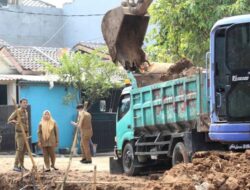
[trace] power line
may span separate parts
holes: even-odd
[[[67,18],[67,19],[59,29],[58,27],[58,29],[45,43],[41,46],[43,47],[49,43],[53,38],[54,40],[55,35],[56,37],[57,35],[65,26],[68,22],[69,18]]]
[[[15,13],[22,14],[36,15],[51,16],[55,16],[70,17],[91,17],[100,16],[104,16],[104,14],[66,14],[68,15],[62,14],[55,14],[41,13],[27,12],[21,11],[17,11],[6,9],[0,8],[0,11]]]

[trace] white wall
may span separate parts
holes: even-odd
[[[68,22],[64,28],[64,36],[65,44],[68,48],[73,46],[80,41],[84,41],[103,42],[103,39],[101,31],[101,23],[103,16],[95,16],[91,17],[76,17],[64,18],[64,22]],[[93,0],[89,1],[83,0],[75,0],[70,4],[65,4],[63,10],[64,14],[104,14],[109,10],[120,5],[121,1],[122,0]]]
[[[7,88],[7,93],[8,99],[7,102],[8,100],[8,105],[13,105],[13,101],[12,98],[16,98],[16,81],[12,81],[8,83]]]
[[[0,23],[1,27],[0,34],[0,38],[6,41],[12,45],[39,46],[56,47],[67,47],[71,48],[79,42],[82,41],[103,42],[103,39],[101,31],[101,23],[103,16],[79,17],[48,16],[44,15],[37,15],[41,13],[59,15],[73,15],[104,14],[109,10],[120,5],[121,0],[92,0],[88,1],[84,0],[75,0],[71,3],[68,3],[64,5],[63,9],[51,8],[46,8],[28,7],[9,5],[6,9],[7,11],[0,10]],[[15,13],[18,12],[31,12],[36,14],[31,14]],[[7,12],[9,11],[15,11],[13,12]]]
[[[11,68],[6,61],[5,62],[4,56],[7,56],[5,55],[0,53],[0,73],[3,74],[18,74],[18,71],[13,67]]]
[[[2,39],[13,45],[37,46],[41,46],[51,38],[57,31],[61,27],[64,19],[60,16],[53,16],[37,15],[37,13],[53,14],[62,15],[62,9],[50,8],[23,7],[21,6],[10,6],[10,4],[7,8],[3,8],[7,11],[0,10],[0,27],[1,25],[0,34],[0,39]],[[64,47],[63,32],[64,31],[60,31],[48,44],[47,42],[46,46],[59,47]],[[31,12],[35,14],[15,13],[18,12]],[[7,12],[9,11],[15,11],[13,12]]]

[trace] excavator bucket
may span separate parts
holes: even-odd
[[[102,32],[107,45],[109,50],[109,52],[112,58],[113,62],[120,62],[125,69],[131,71],[135,71],[139,69],[142,64],[146,61],[145,53],[142,49],[143,42],[146,32],[148,25],[149,20],[149,16],[143,16],[135,15],[131,14],[129,10],[123,7],[118,7],[107,12],[104,17],[102,23]]]

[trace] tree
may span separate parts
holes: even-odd
[[[68,93],[65,98],[65,101],[68,102],[74,99],[81,103],[83,98],[84,98],[84,101],[88,101],[92,103],[101,98],[106,98],[109,94],[110,89],[117,88],[121,87],[121,80],[125,77],[125,73],[122,71],[115,65],[109,61],[102,60],[97,51],[96,51],[91,54],[77,52],[77,53],[64,54],[60,59],[60,65],[57,67],[55,67],[49,63],[43,63],[45,70],[52,74],[59,75],[59,81],[68,87],[74,87],[74,93]],[[84,92],[84,97],[83,97],[79,97],[79,92]]]
[[[209,50],[209,36],[211,28],[216,21],[224,17],[249,13],[250,9],[250,0],[157,0],[150,8],[151,22],[154,27],[147,37],[147,40],[150,45],[148,46],[146,51],[148,52],[150,59],[155,61],[174,62],[182,57],[186,57],[192,60],[196,65],[200,65],[204,64],[205,53]]]

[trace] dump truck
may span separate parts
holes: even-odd
[[[140,68],[146,60],[141,48],[146,30],[149,17],[145,11],[141,14],[135,14],[126,7],[120,7],[110,11],[105,15],[102,26],[105,40],[109,48],[113,61],[119,61],[129,73],[132,83],[131,87],[126,87],[122,92],[117,113],[115,159],[111,158],[111,172],[120,165],[123,172],[129,175],[136,175],[143,169],[163,160],[174,165],[183,162],[189,162],[196,151],[240,149],[241,150],[250,149],[250,43],[250,15],[242,15],[225,18],[216,22],[211,30],[210,37],[210,51],[206,56],[206,68],[192,75],[163,82],[141,86],[134,73],[140,74],[142,79],[145,74],[140,73]],[[111,25],[115,15],[118,19],[116,25]]]

